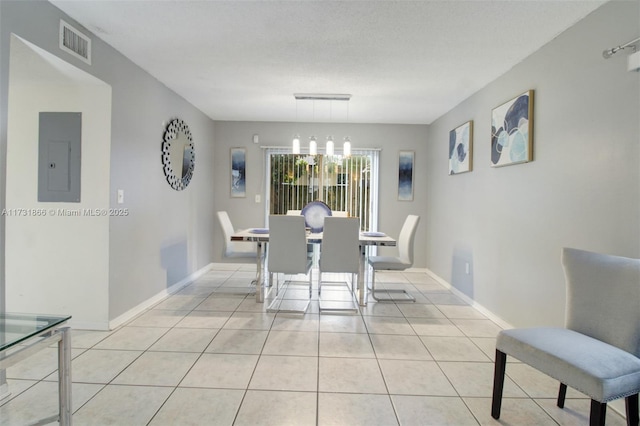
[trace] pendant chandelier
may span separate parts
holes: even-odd
[[[314,121],[315,119],[315,101],[339,101],[348,102],[351,98],[351,94],[294,94],[296,101],[296,122],[298,119],[298,101],[303,100],[309,100],[314,101]],[[329,156],[333,156],[335,151],[335,146],[333,136],[329,135],[326,139],[325,150],[325,155]],[[317,155],[318,151],[317,139],[314,134],[309,137],[309,155]],[[345,136],[343,142],[343,157],[351,157],[351,141],[349,136]],[[292,142],[292,154],[300,154],[300,134],[294,134]],[[348,122],[349,106],[347,102],[347,122]],[[330,121],[331,119],[331,111],[330,113]],[[330,112],[331,110],[331,104],[330,105]]]

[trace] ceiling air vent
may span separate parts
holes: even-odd
[[[79,31],[78,30],[62,20],[60,20],[60,24],[59,45],[61,49],[82,60],[90,65],[91,63],[91,39],[86,36]]]

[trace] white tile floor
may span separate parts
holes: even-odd
[[[570,389],[564,411],[554,406],[558,383],[523,364],[512,361],[508,364],[501,421],[492,420],[490,414],[493,368],[494,341],[498,326],[422,272],[376,273],[380,286],[403,287],[416,296],[417,303],[371,303],[358,314],[319,314],[317,295],[306,315],[265,313],[265,305],[255,303],[255,297],[228,293],[245,289],[253,276],[252,265],[216,265],[216,269],[113,332],[73,331],[73,421],[75,425],[382,425],[587,425],[589,400]],[[28,425],[57,413],[56,348],[50,348],[7,370],[11,395],[0,403],[0,425]],[[323,300],[343,300],[349,294],[341,288],[323,288]],[[610,408],[607,415],[607,425],[625,425],[624,420]],[[285,293],[294,297],[306,292],[293,289]]]

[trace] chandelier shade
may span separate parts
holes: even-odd
[[[310,155],[317,155],[317,144],[315,136],[311,136],[310,138],[309,145],[309,151]]]
[[[343,149],[343,156],[346,157],[350,157],[351,155],[351,143],[349,135],[344,138]]]
[[[334,145],[333,138],[332,136],[328,136],[325,148],[325,154],[329,156],[333,156],[334,154]]]
[[[292,153],[295,154],[300,154],[300,139],[298,135],[295,135],[293,139]]]

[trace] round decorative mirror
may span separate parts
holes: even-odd
[[[195,163],[195,155],[194,146],[191,133],[186,123],[179,119],[173,119],[167,126],[164,136],[162,146],[162,162],[166,178],[170,186],[174,189],[179,191],[185,189],[190,182],[193,175]]]

